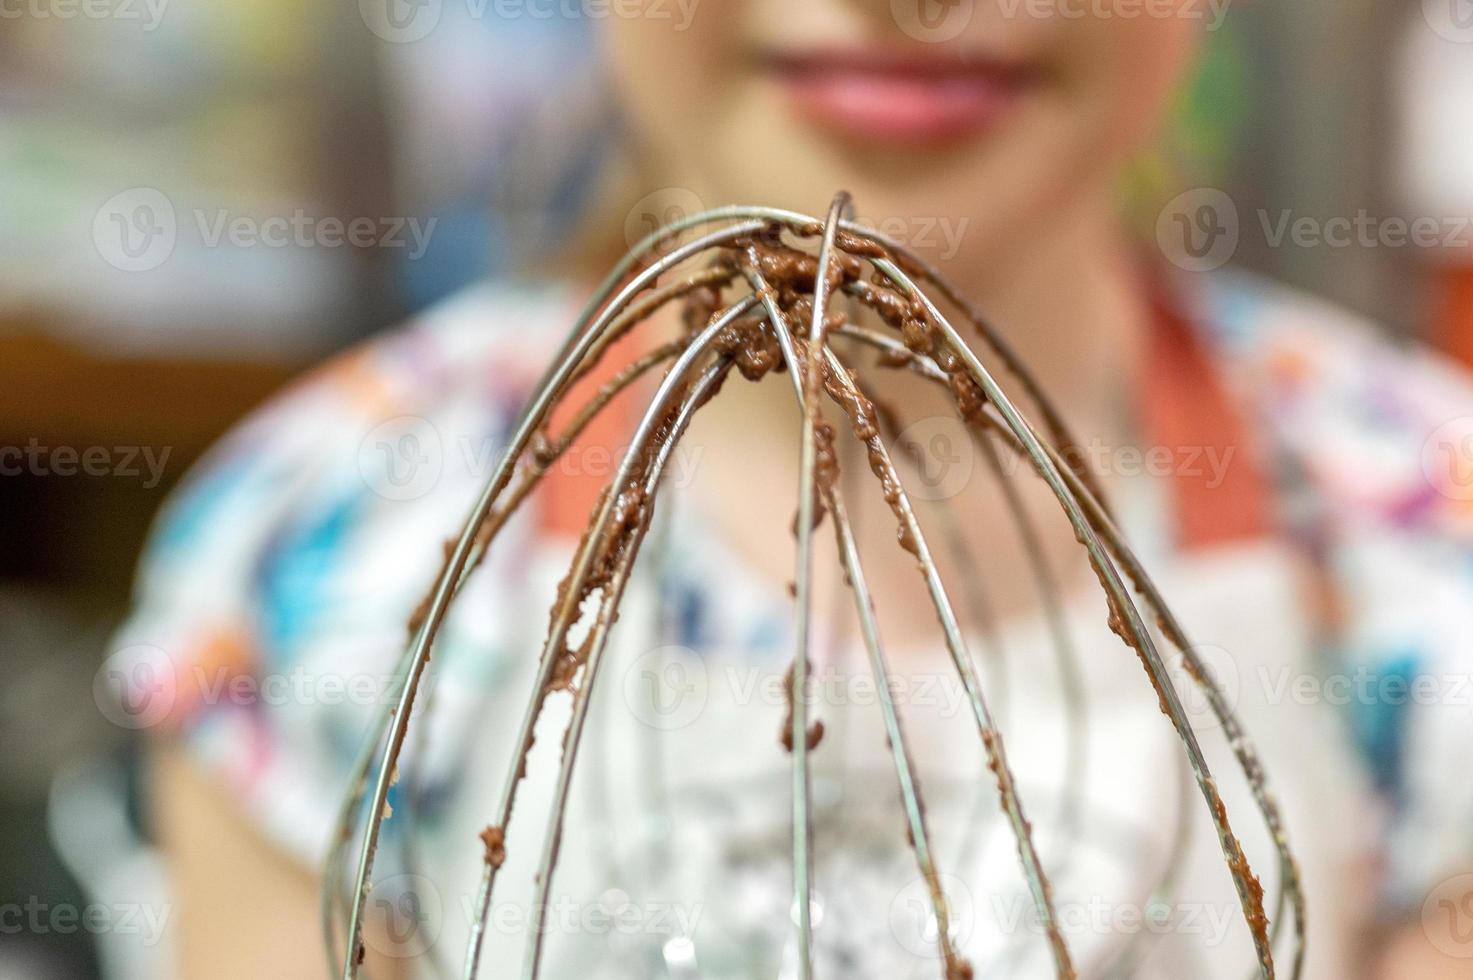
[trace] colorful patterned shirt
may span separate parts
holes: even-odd
[[[1345,312],[1244,274],[1221,272],[1184,284],[1186,321],[1243,420],[1262,471],[1273,530],[1248,542],[1188,541],[1152,480],[1122,506],[1127,528],[1204,650],[1259,741],[1303,854],[1311,899],[1343,900],[1341,868],[1372,854],[1383,909],[1413,912],[1450,877],[1473,869],[1473,781],[1459,778],[1473,729],[1473,391],[1466,378],[1428,354],[1395,346]],[[208,456],[165,510],[142,567],[136,610],[108,667],[127,683],[125,722],[179,732],[271,839],[311,863],[323,855],[348,771],[405,645],[405,624],[438,571],[443,541],[458,530],[577,305],[565,290],[484,285],[318,370],[242,424]],[[692,931],[706,976],[737,976],[759,942],[782,953],[786,930],[750,910],[786,907],[786,760],[770,748],[782,711],[781,676],[791,654],[792,606],[786,592],[743,566],[690,508],[674,505],[624,608],[608,697],[637,721],[601,728],[579,771],[603,772],[569,819],[597,844],[566,873],[597,893],[616,878],[626,905],[654,866],[668,894],[703,895],[706,928],[675,920],[672,935]],[[540,498],[508,527],[455,606],[433,656],[429,698],[405,757],[426,862],[477,870],[474,834],[488,819],[556,586],[574,547]],[[1120,819],[1112,867],[1080,871],[1079,895],[1128,893],[1169,844],[1177,751],[1132,657],[1102,641],[1089,660],[1094,694],[1121,707],[1096,710],[1094,769],[1114,781],[1097,802]],[[828,891],[831,942],[820,951],[855,976],[899,948],[903,963],[888,975],[935,975],[931,944],[910,940],[903,843],[898,823],[879,831],[849,828],[850,851],[819,854],[820,878],[851,883]],[[959,879],[978,925],[966,939],[977,961],[1009,954],[1009,936],[1032,935],[997,899],[1020,890],[1004,832],[947,846]],[[1013,672],[1005,727],[1024,786],[1055,787],[1064,714],[1039,666]],[[983,824],[970,789],[982,764],[942,722],[912,721],[922,767],[936,769],[935,820]],[[939,681],[918,671],[906,710],[966,722],[954,691]],[[1082,947],[1105,956],[1124,930],[1085,917],[1069,930]],[[1217,975],[1182,951],[1153,959],[1164,975]],[[629,938],[594,930],[594,955],[640,956]],[[1227,882],[1202,824],[1195,834],[1215,896]],[[870,790],[834,773],[816,784],[851,802]],[[1043,642],[1039,623],[1008,624],[1010,646]],[[879,740],[837,770],[888,761]],[[656,788],[625,799],[643,781],[681,794],[655,809]],[[1103,632],[1093,607],[1078,609],[1079,630]],[[1323,942],[1310,975],[1337,975]],[[439,885],[446,910],[474,884]],[[612,461],[588,455],[577,465],[612,476]],[[1224,515],[1250,491],[1215,497]],[[859,735],[829,735],[839,754]],[[1173,938],[1201,943],[1201,935],[1181,925]],[[712,843],[719,837],[744,842],[738,854]],[[1318,602],[1303,600],[1306,565]],[[447,911],[444,936],[464,927]],[[856,707],[862,695],[836,679]]]

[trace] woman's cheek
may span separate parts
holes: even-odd
[[[1195,8],[1178,4],[1175,16],[1158,15],[1127,20],[1095,18],[1083,23],[1069,45],[1061,49],[1059,77],[1062,92],[1101,151],[1105,151],[1113,158],[1130,153],[1152,138],[1167,102],[1189,65],[1202,29],[1196,20],[1186,14]]]
[[[672,147],[678,143],[699,140],[709,129],[711,116],[720,113],[724,92],[730,92],[740,68],[740,47],[735,42],[735,0],[641,0],[648,16],[613,16],[606,21],[604,42],[607,60],[622,114],[646,143]],[[680,13],[680,3],[685,4],[689,14]]]

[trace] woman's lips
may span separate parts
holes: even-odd
[[[772,57],[768,63],[802,115],[818,124],[862,141],[917,144],[946,142],[974,135],[992,126],[1017,100],[1033,79],[1030,71],[986,61],[951,58],[921,58],[864,52]]]

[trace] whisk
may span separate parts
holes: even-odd
[[[903,244],[854,221],[849,196],[840,193],[823,219],[767,207],[727,207],[682,218],[647,236],[620,261],[585,307],[520,418],[511,442],[447,553],[436,583],[410,623],[410,642],[393,678],[392,695],[355,765],[325,869],[322,916],[331,970],[346,980],[359,976],[364,959],[365,911],[389,795],[433,646],[453,600],[495,543],[498,533],[571,443],[618,394],[664,365],[664,374],[587,526],[557,597],[498,802],[480,841],[482,871],[460,977],[477,977],[498,875],[507,859],[507,832],[540,716],[553,692],[571,692],[572,702],[534,883],[538,907],[545,905],[558,861],[572,776],[613,624],[652,519],[662,474],[693,417],[734,369],[750,380],[785,371],[802,418],[796,524],[795,634],[782,741],[791,758],[791,869],[798,977],[813,975],[811,754],[823,733],[801,692],[811,670],[814,536],[826,521],[831,527],[877,694],[909,842],[935,924],[936,951],[945,980],[970,978],[974,970],[957,946],[917,772],[895,702],[856,535],[836,476],[839,429],[824,416],[829,404],[861,447],[940,623],[950,661],[962,685],[1057,977],[1072,978],[1078,970],[1057,916],[1053,893],[985,686],[973,664],[953,603],[882,431],[887,413],[858,383],[834,339],[876,350],[883,365],[935,382],[999,476],[1006,455],[1026,461],[1069,522],[1107,600],[1109,628],[1136,654],[1175,733],[1212,823],[1253,943],[1259,977],[1300,976],[1304,960],[1305,911],[1297,866],[1262,766],[1230,705],[1120,531],[1062,416],[1009,345],[936,269]],[[1271,903],[1250,864],[1146,617],[1179,653],[1226,738],[1275,851],[1278,887]],[[685,304],[685,331],[614,370],[611,380],[580,405],[562,432],[551,432],[551,416],[619,341],[672,302]],[[1079,682],[1060,628],[1058,591],[1038,547],[1028,549],[1066,675]],[[544,930],[528,938],[522,976],[536,978],[544,961]],[[1004,480],[1004,500],[1024,533],[1031,533],[1030,516]],[[1029,403],[1028,415],[1005,394],[993,372],[1006,372]],[[876,328],[851,322],[834,300],[873,311]],[[982,345],[974,350],[942,307],[973,326]],[[587,602],[595,610],[579,643],[569,640]],[[356,871],[347,867],[356,835]]]

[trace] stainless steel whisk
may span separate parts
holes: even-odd
[[[1076,970],[997,724],[933,554],[882,434],[882,414],[830,341],[837,336],[880,352],[882,364],[932,380],[950,393],[958,414],[1000,477],[1000,454],[1016,454],[1042,479],[1072,526],[1108,600],[1110,628],[1137,654],[1177,735],[1215,830],[1254,944],[1260,977],[1299,976],[1303,965],[1305,914],[1299,876],[1278,809],[1255,751],[1222,693],[1116,526],[1059,413],[1007,343],[938,271],[904,245],[852,221],[849,197],[840,193],[823,219],[773,208],[729,207],[690,216],[648,235],[621,260],[586,306],[526,408],[505,453],[452,546],[433,589],[411,623],[411,641],[395,673],[393,695],[356,764],[324,875],[322,915],[332,973],[351,980],[359,975],[364,957],[365,908],[388,797],[432,647],[456,595],[495,542],[498,531],[585,427],[617,394],[664,364],[665,373],[612,480],[600,499],[559,592],[499,801],[481,841],[483,869],[461,977],[477,977],[498,872],[506,860],[506,834],[541,712],[551,692],[571,691],[572,707],[534,885],[537,903],[546,903],[562,840],[565,810],[583,729],[616,612],[652,517],[663,470],[694,415],[734,368],[750,378],[785,369],[802,416],[796,545],[796,640],[788,691],[809,677],[814,532],[828,517],[874,679],[914,858],[926,887],[945,979],[962,980],[974,972],[952,940],[948,910],[913,762],[895,704],[858,545],[835,474],[835,427],[824,418],[822,402],[834,404],[864,450],[940,621],[951,661],[964,688],[1058,978],[1074,978]],[[1142,610],[1179,653],[1224,733],[1276,851],[1278,888],[1270,910]],[[785,744],[791,756],[792,874],[799,977],[812,976],[810,751],[822,730],[810,721],[806,696],[790,696]],[[621,367],[557,435],[549,431],[552,412],[620,339],[672,301],[686,303],[688,330]],[[1041,554],[1029,550],[1063,669],[1078,683],[1063,631],[1056,587]],[[855,325],[836,310],[836,294],[873,311],[885,330]],[[1018,383],[1037,416],[1036,424],[1005,395],[993,373],[998,366]],[[530,936],[522,976],[539,976],[545,933]],[[988,360],[964,340],[941,304],[974,326]],[[568,642],[586,599],[596,597],[596,611],[581,643]],[[1008,506],[1026,535],[1031,533],[1028,515],[1003,481]],[[347,874],[350,846],[358,823],[356,872]]]

